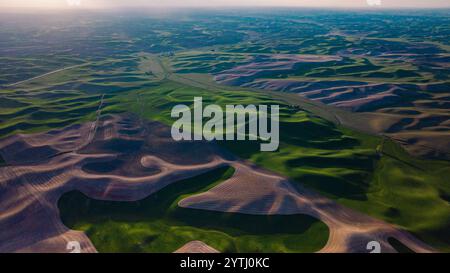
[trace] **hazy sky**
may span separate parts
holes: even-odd
[[[356,8],[367,7],[371,4],[382,8],[397,7],[450,7],[450,0],[0,0],[0,8],[9,7],[30,7],[53,8],[74,8],[78,7],[95,8],[110,8],[121,7],[144,6],[156,6],[160,7],[183,6],[198,6],[203,7],[226,6],[293,6],[316,7],[352,7]],[[80,1],[82,5],[78,5]]]

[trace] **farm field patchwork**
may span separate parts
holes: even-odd
[[[109,13],[25,14],[4,13],[0,18],[0,192],[0,227],[9,232],[0,236],[0,252],[66,252],[65,237],[80,240],[87,252],[173,252],[194,241],[200,241],[220,252],[365,252],[367,241],[381,240],[384,252],[450,252],[450,185],[447,178],[450,174],[450,78],[449,11],[400,11],[366,12],[282,10],[217,11],[177,12],[161,17],[135,11],[117,17]],[[192,107],[195,97],[202,97],[204,105],[280,105],[280,146],[276,152],[260,152],[261,140],[255,141],[174,142],[167,131],[173,123],[172,108],[180,104]],[[34,225],[26,221],[28,215],[45,217]],[[17,222],[24,223],[20,229],[14,229]],[[30,25],[30,18],[39,23]]]

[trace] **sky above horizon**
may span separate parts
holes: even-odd
[[[414,8],[427,8],[450,7],[450,0],[357,0],[261,0],[125,0],[127,1],[119,0],[0,0],[0,8],[10,7],[13,8],[75,8],[79,7],[92,8],[110,8],[133,7],[143,6],[160,7],[169,7],[186,6],[193,7],[248,6],[288,6],[311,7],[350,7],[357,8],[374,6],[372,7],[391,8],[397,7]]]

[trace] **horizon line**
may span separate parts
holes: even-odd
[[[210,5],[206,6],[196,5],[173,5],[165,6],[147,5],[117,6],[103,7],[81,6],[76,7],[70,6],[43,7],[31,6],[27,7],[13,6],[4,6],[0,5],[0,13],[6,10],[36,10],[34,9],[43,10],[65,10],[72,11],[95,10],[130,10],[153,9],[164,10],[187,9],[194,9],[211,10],[220,8],[225,10],[236,9],[267,9],[271,8],[284,9],[305,9],[328,10],[363,10],[367,11],[388,10],[434,10],[439,9],[450,10],[450,4],[446,6],[416,7],[412,6],[358,6],[312,6],[290,5],[261,5],[257,6],[253,5],[238,5],[234,6],[224,5]]]

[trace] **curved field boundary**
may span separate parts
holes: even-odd
[[[229,179],[208,191],[179,201],[180,207],[251,214],[274,215],[307,214],[324,222],[330,228],[330,236],[327,244],[321,252],[368,252],[365,248],[368,240],[375,240],[381,242],[383,252],[395,252],[388,242],[388,238],[394,238],[412,250],[418,252],[431,252],[435,250],[394,225],[388,224],[342,206],[331,200],[304,188],[295,186],[286,178],[259,168],[247,162],[236,160],[222,154],[220,149],[204,145],[202,150],[197,150],[197,156],[203,163],[194,163],[189,148],[194,143],[175,143],[164,134],[165,127],[154,123],[148,125],[147,131],[156,134],[145,139],[151,143],[148,153],[139,150],[136,154],[143,166],[159,169],[158,173],[150,173],[135,177],[117,174],[100,174],[86,173],[82,168],[86,162],[117,158],[125,155],[115,146],[105,146],[105,127],[112,126],[109,135],[116,139],[121,139],[125,142],[145,138],[139,133],[132,136],[120,133],[124,128],[129,129],[140,123],[131,117],[109,116],[104,118],[101,126],[92,143],[81,151],[64,154],[36,164],[2,167],[0,179],[0,225],[5,232],[0,233],[0,252],[67,252],[64,242],[71,240],[79,240],[86,251],[96,251],[91,242],[83,233],[71,231],[62,224],[57,206],[58,199],[66,192],[78,190],[94,199],[116,201],[136,201],[142,199],[172,183],[202,174],[219,167],[230,166],[236,170],[235,174]],[[177,145],[184,145],[181,150],[175,149]]]

